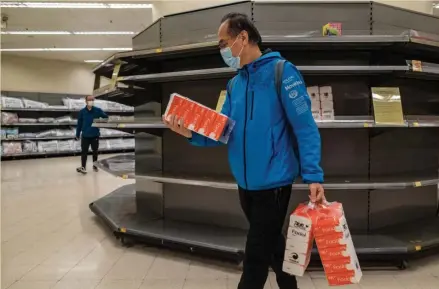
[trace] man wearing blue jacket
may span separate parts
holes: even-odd
[[[91,146],[93,154],[93,162],[97,162],[98,156],[99,140],[100,132],[99,128],[92,126],[94,119],[103,118],[108,118],[107,114],[103,110],[99,108],[94,106],[94,96],[88,96],[85,98],[86,102],[86,106],[79,111],[77,127],[76,132],[76,138],[78,141],[81,136],[81,167],[77,168],[77,172],[84,174],[87,174],[86,167],[87,158],[89,147]],[[98,172],[98,168],[93,164],[93,170]]]
[[[288,208],[292,183],[300,174],[303,182],[309,184],[311,202],[319,202],[324,198],[323,179],[323,172],[319,164],[321,156],[321,142],[319,132],[311,112],[311,105],[304,81],[295,66],[289,62],[285,62],[279,53],[268,51],[262,53],[260,49],[261,37],[257,29],[245,14],[231,13],[224,17],[218,33],[220,53],[227,65],[238,70],[238,74],[227,84],[227,95],[221,112],[237,122],[228,140],[228,151],[230,167],[239,187],[241,205],[250,225],[246,245],[243,272],[238,289],[263,289],[267,279],[269,266],[273,268],[280,289],[292,289],[297,288],[296,278],[283,272],[282,267],[284,258],[285,242],[282,229]],[[222,144],[179,126],[182,121],[171,116],[170,122],[163,120],[172,130],[186,137],[193,145],[204,146],[214,146]],[[279,61],[284,64],[279,93],[275,82],[275,70]]]

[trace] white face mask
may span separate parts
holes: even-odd
[[[241,67],[240,62],[240,56],[242,52],[244,47],[242,47],[240,52],[239,53],[237,57],[233,56],[231,48],[234,46],[238,39],[238,37],[233,44],[229,47],[224,48],[220,50],[221,55],[224,61],[229,67],[233,68],[238,69]]]
[[[94,105],[94,101],[87,101],[87,106],[92,107]]]

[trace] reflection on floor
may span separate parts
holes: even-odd
[[[89,163],[89,172],[86,176],[78,175],[75,170],[79,163],[79,157],[73,157],[2,162],[2,217],[2,289],[9,289],[149,289],[236,288],[240,274],[237,266],[178,253],[139,246],[124,248],[114,238],[94,217],[87,207],[90,202],[131,181],[116,178],[104,172],[93,172]],[[399,289],[439,289],[439,256],[411,264],[411,269],[404,271],[382,271],[366,272],[361,285],[349,286],[342,288]],[[322,272],[311,272],[299,280],[300,289],[319,289],[328,287]],[[265,288],[277,288],[274,277],[271,273]]]

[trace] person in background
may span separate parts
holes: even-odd
[[[76,141],[81,137],[81,167],[77,168],[77,172],[84,174],[87,174],[86,167],[87,158],[89,147],[91,146],[93,154],[93,163],[98,160],[98,153],[99,143],[100,129],[92,126],[94,119],[104,118],[108,120],[108,115],[101,109],[95,106],[94,105],[94,96],[86,96],[86,106],[79,111],[77,127],[76,132]],[[93,170],[98,172],[98,168],[93,164]]]
[[[262,53],[259,47],[261,40],[260,34],[252,22],[246,15],[238,13],[230,13],[223,18],[218,33],[220,54],[227,65],[238,70],[237,76],[228,82],[226,98],[221,112],[237,122],[227,143],[230,167],[238,185],[241,206],[250,224],[246,243],[242,274],[238,289],[263,289],[267,279],[269,267],[273,268],[280,289],[297,289],[296,278],[283,272],[282,268],[285,249],[285,240],[282,231],[288,208],[293,182],[300,174],[304,183],[308,184],[311,202],[319,202],[324,199],[323,172],[320,166],[321,152],[321,141],[319,132],[311,112],[311,102],[303,79],[296,67],[289,62],[285,62],[279,94],[275,82],[275,68],[278,62],[284,60],[279,53],[268,50]],[[171,115],[170,121],[162,120],[169,128],[187,138],[194,146],[216,146],[221,144],[189,130],[180,125],[185,121]]]

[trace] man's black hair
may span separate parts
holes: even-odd
[[[228,32],[230,36],[235,37],[244,30],[248,33],[250,43],[260,46],[262,40],[261,36],[259,32],[253,23],[246,14],[231,12],[233,13],[229,13],[222,18],[221,23],[228,21]]]

